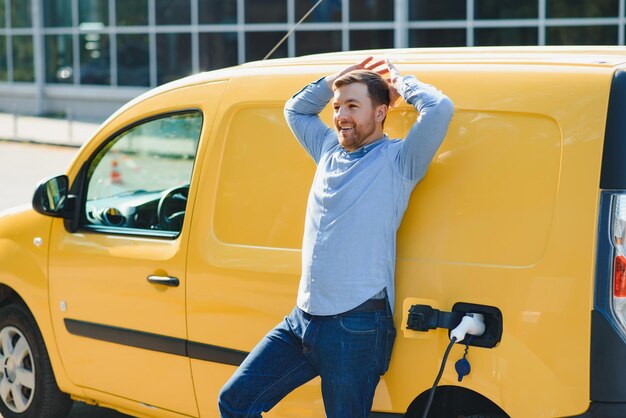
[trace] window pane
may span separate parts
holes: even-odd
[[[6,19],[6,15],[5,2],[4,1],[0,1],[0,28],[4,28],[6,26],[5,17]]]
[[[110,84],[110,62],[109,35],[94,33],[83,35],[80,36],[80,80],[81,84]]]
[[[0,36],[0,81],[8,81],[8,73],[7,54],[6,43],[7,39],[6,36]]]
[[[283,23],[287,21],[287,0],[245,0],[245,23]]]
[[[308,16],[304,22],[337,22],[341,21],[342,14],[341,4],[341,0],[325,0],[315,8],[313,12]],[[317,3],[317,0],[296,0],[296,13],[295,20],[298,21]]]
[[[191,35],[184,33],[173,33],[171,34],[157,34],[157,83],[162,84],[191,74]]]
[[[84,217],[85,223],[90,225],[139,229],[180,231],[186,207],[188,191],[198,142],[202,125],[202,115],[198,112],[174,115],[147,122],[129,129],[107,144],[94,159],[88,175],[88,187]]]
[[[390,21],[394,20],[394,2],[386,0],[350,0],[350,21]]]
[[[148,0],[116,0],[116,24],[119,26],[143,26],[148,24]]]
[[[156,23],[159,25],[187,25],[191,23],[191,9],[190,0],[156,0]]]
[[[236,32],[230,33],[199,33],[200,61],[200,69],[204,71],[232,66],[238,64],[238,41]]]
[[[475,19],[492,19],[505,18],[510,19],[533,18],[538,18],[538,0],[475,0]]]
[[[237,23],[237,0],[201,0],[199,3],[199,24]]]
[[[547,0],[547,18],[572,17],[613,17],[618,15],[618,0],[595,0],[591,1],[587,0]]]
[[[617,26],[588,26],[586,27],[550,27],[546,28],[546,44],[551,45],[613,45],[617,44],[618,38]]]
[[[440,0],[436,1],[428,0],[409,0],[409,19],[413,21],[416,20],[453,20],[466,19],[466,0]]]
[[[31,0],[11,0],[11,23],[12,27],[16,28],[27,27],[31,27],[32,25],[31,4]]]
[[[262,60],[267,55],[282,38],[286,34],[283,32],[249,32],[245,34],[246,48],[246,61]],[[288,56],[287,47],[287,40],[272,54],[271,58],[283,58]]]
[[[43,0],[44,16],[44,25],[47,27],[72,27],[72,15],[71,0]]]
[[[33,44],[32,36],[13,36],[12,40],[13,56],[13,61],[14,81],[23,82],[34,82],[34,67]]]
[[[436,47],[459,46],[466,46],[466,29],[420,29],[418,30],[409,30],[409,47]]]
[[[394,34],[393,30],[354,30],[350,32],[350,48],[354,50],[357,49],[371,49],[392,48],[394,41]]]
[[[109,22],[108,5],[108,0],[80,0],[78,4],[79,6],[79,21],[81,24],[86,23],[97,23],[103,26],[108,26]]]
[[[342,51],[342,35],[340,31],[303,31],[297,32],[296,39],[296,56],[327,52]]]
[[[475,46],[504,46],[527,45],[537,45],[538,41],[538,29],[535,27],[524,27],[520,28],[489,28],[475,29]]]
[[[117,36],[117,69],[118,85],[123,86],[150,86],[149,61],[149,42],[148,35],[140,34],[121,34]]]
[[[48,35],[45,37],[46,75],[46,81],[49,83],[73,83],[74,79],[73,68],[73,44],[71,35]]]

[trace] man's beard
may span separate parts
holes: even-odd
[[[375,132],[376,126],[374,120],[372,122],[366,125],[355,125],[349,132],[345,133],[337,126],[336,128],[338,132],[339,142],[341,146],[347,149],[354,150],[360,148],[365,141]]]

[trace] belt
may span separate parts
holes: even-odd
[[[387,309],[388,301],[386,297],[381,299],[369,299],[360,305],[344,313],[364,312],[371,311],[384,311]]]

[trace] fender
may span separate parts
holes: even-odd
[[[71,382],[66,373],[59,355],[51,320],[50,313],[48,287],[48,258],[49,240],[53,219],[36,213],[29,205],[24,205],[0,213],[0,287],[7,287],[21,298],[34,317],[43,337],[58,386],[62,391],[75,395],[82,396],[82,390]]]

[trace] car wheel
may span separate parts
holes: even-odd
[[[13,304],[0,308],[0,416],[7,418],[34,418],[38,417],[61,418],[68,415],[72,405],[72,401],[68,395],[61,392],[54,377],[47,352],[40,332],[30,312],[23,305]]]

